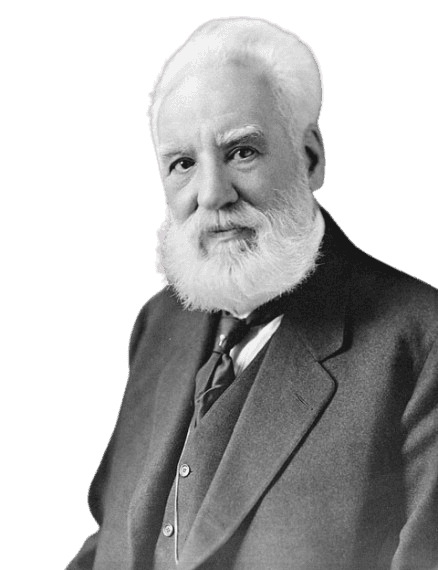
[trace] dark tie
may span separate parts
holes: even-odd
[[[214,403],[231,384],[235,378],[233,363],[229,354],[232,348],[238,344],[246,335],[252,327],[259,326],[267,323],[277,316],[283,313],[287,297],[280,297],[260,307],[254,311],[245,319],[238,319],[226,312],[222,312],[218,328],[217,339],[211,356],[197,373],[195,383],[195,399],[194,422],[195,428]]]

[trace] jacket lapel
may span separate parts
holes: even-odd
[[[342,349],[344,341],[345,310],[348,298],[350,266],[337,249],[338,242],[346,239],[329,218],[319,268],[306,283],[290,296],[290,302],[279,329],[272,339],[264,360],[237,423],[229,444],[187,538],[180,559],[180,570],[190,570],[196,568],[227,542],[263,494],[284,464],[297,450],[303,439],[317,422],[336,390],[335,382],[320,363]]]

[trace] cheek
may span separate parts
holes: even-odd
[[[242,194],[249,195],[258,195],[266,185],[266,181],[265,168],[261,168],[260,166],[253,167],[255,168],[245,170],[231,169],[230,167],[230,175],[229,179],[232,186]]]
[[[196,208],[191,198],[190,193],[185,191],[185,189],[179,189],[171,188],[165,184],[164,187],[167,205],[174,219],[179,222],[183,222],[187,220]]]
[[[278,188],[279,179],[267,170],[250,176],[245,179],[240,181],[239,188],[239,193],[242,199],[248,202],[255,207],[262,209],[269,207],[270,201],[274,193],[274,190]]]

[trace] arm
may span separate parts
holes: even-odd
[[[412,397],[403,415],[403,427],[405,431],[405,441],[403,452],[405,468],[406,522],[400,534],[400,541],[391,565],[391,570],[438,570],[438,342],[435,342],[426,360]]]

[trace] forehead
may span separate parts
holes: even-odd
[[[157,114],[157,135],[159,147],[177,143],[199,144],[203,138],[209,137],[218,139],[223,132],[256,124],[266,135],[272,128],[275,106],[271,89],[268,82],[261,73],[246,67],[230,64],[214,71],[208,70],[186,78],[178,84],[165,97]]]

